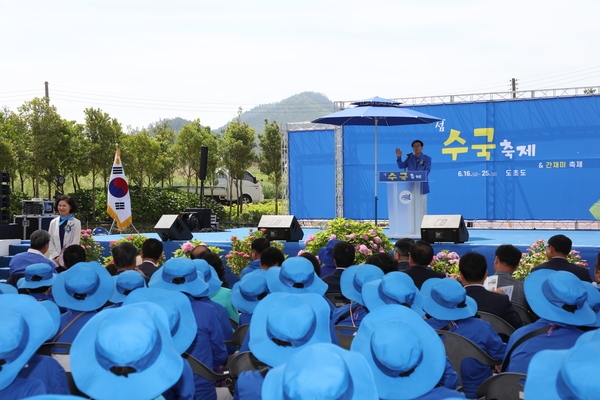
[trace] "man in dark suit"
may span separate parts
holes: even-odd
[[[354,265],[355,255],[355,251],[354,247],[350,242],[340,241],[334,245],[332,253],[334,262],[336,268],[333,273],[322,278],[323,281],[329,285],[326,293],[341,293],[340,280],[342,274],[347,267]]]
[[[397,270],[402,271],[408,269],[410,265],[408,261],[409,257],[410,246],[416,242],[410,238],[403,238],[396,241],[394,248],[394,258],[397,262]]]
[[[487,263],[485,257],[481,254],[474,252],[470,252],[461,256],[459,262],[459,270],[462,283],[466,290],[468,296],[472,297],[477,303],[478,307],[478,311],[484,311],[496,315],[509,323],[516,329],[522,327],[522,322],[519,315],[513,307],[508,295],[488,291],[483,285],[487,275]]]
[[[141,253],[142,263],[137,266],[138,269],[142,271],[149,281],[153,273],[158,269],[158,264],[163,256],[163,245],[162,241],[153,238],[149,238],[144,241],[142,246]]]
[[[571,239],[564,235],[556,235],[549,238],[546,248],[546,256],[548,261],[532,268],[531,272],[543,269],[549,269],[557,271],[561,270],[570,272],[576,275],[581,281],[591,282],[591,276],[587,267],[582,267],[571,263],[566,259],[572,248],[572,243]]]
[[[410,266],[407,270],[400,271],[408,274],[412,278],[415,285],[420,290],[422,285],[428,278],[446,278],[445,274],[432,270],[429,265],[433,259],[434,251],[431,245],[425,241],[420,240],[411,245],[409,252],[409,264]]]

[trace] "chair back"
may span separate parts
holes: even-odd
[[[350,304],[351,301],[345,297],[342,293],[326,293],[325,296],[336,308],[342,307],[343,305]]]
[[[463,336],[453,332],[441,330],[436,330],[436,331],[442,340],[446,351],[446,354],[458,376],[460,386],[462,387],[462,380],[460,368],[462,361],[466,358],[472,358],[480,362],[485,365],[491,366],[500,365],[502,360],[495,359],[490,356],[473,342]]]
[[[505,320],[498,316],[494,314],[482,311],[478,311],[477,314],[481,320],[488,322],[492,327],[495,332],[500,336],[505,343],[515,330],[513,326]]]
[[[258,370],[266,373],[268,366],[257,359],[249,350],[245,352],[237,353],[231,357],[228,363],[229,372],[230,376],[233,380],[237,379],[241,373],[245,371],[249,371]]]
[[[521,318],[523,325],[526,325],[535,322],[535,321],[540,318],[538,317],[531,312],[529,311],[525,308],[518,304],[513,302],[512,304],[514,309],[518,313]]]
[[[222,373],[218,373],[214,372],[211,368],[200,361],[188,353],[186,352],[181,356],[186,359],[190,366],[194,374],[200,376],[205,379],[214,382],[228,379],[230,373],[226,372]]]
[[[234,331],[232,335],[232,339],[229,341],[225,341],[226,346],[230,346],[233,345],[237,346],[241,346],[244,341],[246,335],[248,331],[250,324],[245,324],[240,326]]]
[[[503,400],[524,399],[524,385],[527,374],[508,372],[503,372],[495,375],[485,380],[479,387],[477,391],[477,398],[485,397],[486,400]]]
[[[352,342],[357,331],[359,327],[344,325],[335,325],[335,329],[338,339],[340,347],[349,350]]]

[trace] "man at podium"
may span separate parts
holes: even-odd
[[[430,157],[422,153],[424,145],[421,140],[414,140],[411,145],[413,152],[409,153],[404,161],[402,161],[402,156],[403,152],[398,148],[395,149],[397,158],[397,164],[399,168],[411,171],[426,171],[429,176],[432,161]],[[421,182],[422,206],[423,213],[426,214],[427,206],[427,195],[430,191],[429,186],[429,182]]]

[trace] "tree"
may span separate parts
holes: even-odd
[[[96,202],[95,192],[97,177],[102,177],[104,184],[104,191],[107,191],[108,180],[112,169],[116,147],[123,135],[122,127],[117,120],[112,118],[100,109],[88,108],[84,110],[85,118],[85,127],[83,132],[84,140],[84,144],[87,148],[89,157],[88,161],[92,178],[92,206],[94,211],[93,218],[95,218]]]
[[[50,198],[51,186],[58,172],[59,165],[64,161],[65,151],[68,146],[68,129],[65,121],[61,119],[55,107],[50,105],[48,99],[35,98],[29,102],[24,103],[19,109],[19,113],[25,124],[28,134],[26,138],[30,151],[28,159],[33,168],[33,197],[40,197],[40,190],[39,186],[42,180],[46,181],[48,185],[48,198]]]
[[[130,176],[132,181],[139,186],[140,192],[140,197],[143,198],[143,186],[151,186],[156,182],[154,178],[159,168],[159,162],[156,156],[160,150],[158,142],[150,135],[146,129],[132,135],[124,135],[121,147],[121,159],[127,176]],[[126,168],[129,164],[130,168]]]
[[[267,180],[274,185],[275,191],[275,214],[279,214],[278,209],[279,190],[282,179],[282,171],[281,162],[282,152],[281,150],[282,136],[279,126],[275,120],[268,124],[268,119],[264,119],[265,123],[264,133],[258,135],[259,141],[259,146],[261,150],[261,155],[259,159],[259,168],[261,172],[267,175]]]
[[[229,172],[230,178],[230,189],[233,193],[232,188],[233,182],[238,182],[238,193],[242,194],[242,180],[246,171],[256,159],[256,154],[254,150],[256,136],[253,128],[241,119],[242,110],[240,106],[236,120],[230,123],[227,127],[220,146],[222,154],[222,162],[224,166]],[[237,215],[241,214],[242,208],[241,201],[237,200]]]
[[[165,185],[165,179],[168,183],[171,187],[173,183],[173,177],[176,167],[176,163],[173,151],[174,151],[173,146],[176,140],[176,135],[168,120],[163,120],[152,127],[151,135],[155,138],[159,146],[159,151],[156,155],[158,163],[158,169],[155,179],[161,183],[161,187]]]

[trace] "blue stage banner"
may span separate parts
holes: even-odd
[[[300,219],[330,219],[335,218],[335,168],[334,145],[334,130],[313,130],[309,131],[288,131],[290,213]]]
[[[439,123],[391,127],[379,126],[378,171],[397,171],[395,148],[401,148],[404,156],[412,151],[411,144],[416,138],[424,142],[423,153],[432,157],[432,167],[429,177],[431,191],[428,197],[428,214],[461,214],[467,219],[565,219],[588,220],[600,219],[600,151],[600,96],[583,96],[570,98],[540,99],[423,106],[411,108],[443,119]],[[374,214],[374,129],[367,126],[343,126],[344,163],[344,217],[354,219],[372,219]],[[386,183],[378,182],[378,218],[387,219]]]

